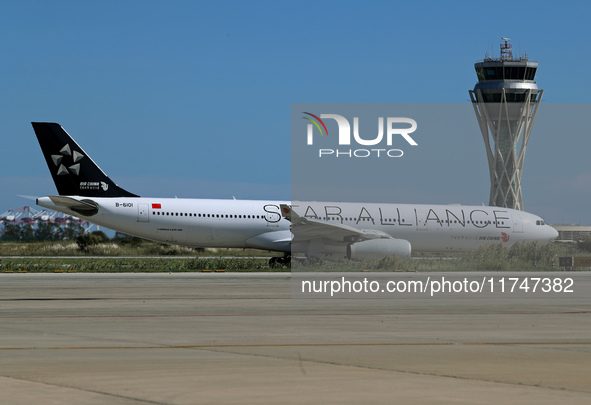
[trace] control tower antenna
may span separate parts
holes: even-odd
[[[500,38],[505,41],[505,43],[500,45],[501,49],[501,60],[511,60],[513,59],[512,52],[512,45],[507,42],[511,39],[509,38],[502,37],[504,38]]]
[[[521,181],[526,148],[533,126],[543,91],[538,88],[534,80],[538,65],[537,61],[530,61],[525,56],[514,60],[510,38],[502,38],[500,59],[487,58],[474,64],[479,83],[469,93],[485,144],[491,184],[489,202],[490,206],[506,207],[520,210],[524,210]]]

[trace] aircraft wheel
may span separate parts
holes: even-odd
[[[288,254],[280,258],[278,258],[278,263],[284,266],[290,266],[291,262],[291,255]]]
[[[291,261],[291,255],[287,255],[283,257],[272,257],[269,261],[269,266],[272,268],[286,267],[290,267]]]

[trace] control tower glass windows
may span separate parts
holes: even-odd
[[[526,80],[534,80],[537,68],[533,67],[528,67],[526,71],[525,81]]]
[[[525,66],[505,66],[504,69],[504,79],[507,80],[522,80],[524,79],[525,71]]]
[[[502,94],[500,93],[492,93],[486,92],[481,94],[484,102],[487,103],[500,103]]]
[[[484,67],[484,76],[485,80],[502,80],[503,78],[503,68],[501,67]]]
[[[476,73],[479,81],[500,80],[528,80],[533,81],[536,73],[537,68],[523,65],[509,64],[500,64],[497,66],[481,66],[475,67]]]
[[[506,102],[510,103],[514,102],[521,103],[525,101],[527,96],[527,92],[511,92],[507,91],[505,94],[505,98]],[[503,100],[501,92],[482,92],[482,101],[486,103],[501,103]],[[530,101],[535,102],[537,99],[537,93],[532,93],[530,97]]]
[[[478,68],[476,68],[476,70],[477,76],[479,81],[484,81],[485,79],[484,73],[483,71],[484,69],[480,67]]]
[[[525,101],[526,93],[509,93],[509,92],[505,94],[507,103],[508,102],[521,102]]]

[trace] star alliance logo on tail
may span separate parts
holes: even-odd
[[[58,167],[57,175],[68,175],[70,172],[78,176],[80,172],[80,161],[85,157],[82,153],[75,151],[71,151],[70,145],[66,144],[59,152],[59,154],[51,155],[52,160],[54,164]],[[65,163],[66,160],[71,160],[71,162]]]

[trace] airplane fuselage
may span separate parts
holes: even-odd
[[[143,198],[91,198],[98,206],[98,213],[88,216],[56,204],[48,197],[38,199],[38,205],[82,218],[98,225],[150,240],[196,247],[253,248],[284,252],[302,249],[291,244],[290,222],[281,216],[280,204],[292,204],[287,201]],[[500,207],[444,205],[312,202],[308,203],[293,202],[293,208],[302,217],[386,233],[392,237],[409,241],[414,252],[453,252],[470,251],[487,244],[501,243],[507,246],[524,241],[536,241],[547,242],[557,235],[540,217],[524,212]],[[84,200],[84,197],[72,196],[73,199]]]

